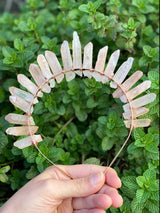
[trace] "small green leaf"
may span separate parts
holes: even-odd
[[[146,44],[143,48],[143,50],[146,56],[151,57],[151,58],[155,56],[157,52],[156,48],[153,48],[147,45]]]
[[[137,190],[138,186],[136,182],[136,180],[135,176],[127,176],[122,178],[122,183],[128,188],[134,191]]]
[[[100,165],[100,160],[98,158],[92,157],[87,159],[82,163],[85,164],[91,164]]]
[[[6,173],[10,170],[10,166],[8,164],[7,166],[0,168],[0,175],[2,173]]]
[[[24,46],[21,40],[17,38],[14,40],[14,45],[15,49],[20,50],[18,51],[22,51],[24,48]]]
[[[3,48],[2,46],[2,54],[5,56],[3,57],[9,58],[7,57],[11,57],[14,52],[14,50],[8,46],[4,46]]]
[[[4,173],[1,174],[0,172],[0,181],[4,183],[8,181],[8,176]]]
[[[36,166],[31,166],[31,167],[26,174],[26,178],[29,179],[33,179],[37,174],[38,176],[38,172],[36,168],[34,167]]]
[[[79,10],[86,13],[89,13],[89,10],[87,5],[85,4],[83,4],[79,6]]]
[[[130,19],[129,17],[128,24],[131,28],[134,28],[135,24],[134,20],[132,17]]]
[[[146,180],[144,176],[140,176],[136,178],[136,180],[138,184],[142,189]]]
[[[112,138],[110,138],[106,136],[106,137],[103,138],[102,143],[102,147],[103,151],[105,151],[109,150],[113,147],[114,141],[113,142]]]

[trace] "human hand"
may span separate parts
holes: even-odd
[[[91,165],[85,165],[63,166],[58,165],[59,168],[68,174],[74,179],[71,179],[61,172],[56,167],[52,166],[48,168],[42,173],[30,181],[24,186],[3,205],[0,210],[0,213],[105,213],[104,209],[106,209],[112,206],[117,208],[121,206],[123,202],[122,197],[118,193],[117,188],[121,187],[121,182],[117,175],[116,171],[110,168],[104,176],[104,172],[106,167]]]

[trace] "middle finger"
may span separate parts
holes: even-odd
[[[72,202],[73,208],[73,209],[77,210],[80,209],[91,209],[96,208],[107,209],[112,205],[112,201],[110,197],[111,196],[109,196],[105,194],[95,194],[82,198],[74,198]]]

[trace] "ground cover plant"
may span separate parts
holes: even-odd
[[[121,50],[119,65],[130,56],[134,57],[134,63],[129,75],[136,70],[142,70],[144,74],[141,81],[148,79],[152,81],[151,89],[147,91],[156,93],[157,99],[148,106],[150,110],[148,114],[143,116],[152,120],[150,128],[135,129],[125,151],[123,151],[114,165],[122,180],[123,185],[120,191],[124,199],[124,205],[118,209],[111,208],[105,212],[115,213],[120,212],[127,213],[131,212],[142,213],[159,212],[158,202],[159,198],[158,189],[158,121],[159,113],[158,104],[158,87],[159,83],[158,60],[158,0],[134,0],[86,1],[62,0],[58,1],[34,0],[28,0],[19,14],[3,13],[0,18],[0,133],[0,203],[2,204],[18,189],[44,169],[50,165],[36,150],[33,146],[20,150],[12,145],[17,138],[5,135],[5,130],[11,125],[3,119],[8,112],[22,113],[18,108],[14,108],[9,102],[9,95],[8,87],[17,85],[17,74],[22,73],[30,77],[28,70],[30,63],[34,63],[38,54],[42,53],[46,50],[50,50],[60,57],[60,44],[65,40],[72,41],[72,31],[76,30],[80,36],[83,47],[90,41],[94,43],[94,53],[95,61],[99,49],[105,45],[109,45],[108,56],[117,49]],[[77,78],[67,83],[65,80],[55,87],[49,95],[45,94],[35,107],[33,116],[44,139],[39,145],[44,154],[58,164],[67,164],[90,163],[106,165],[110,162],[123,143],[128,133],[121,116],[122,112],[122,103],[111,96],[113,91],[108,84],[102,84],[93,79]]]

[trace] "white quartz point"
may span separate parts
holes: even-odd
[[[70,81],[75,78],[75,74],[76,73],[72,72],[72,60],[70,52],[69,46],[67,41],[64,41],[61,46],[61,54],[63,63],[64,71],[66,71],[65,76],[66,74],[66,80],[69,81]]]
[[[124,82],[121,86],[121,89],[119,86],[113,93],[113,97],[116,98],[120,98],[123,94],[122,88],[125,92],[129,92],[128,91],[143,75],[143,72],[141,71],[137,71],[134,73],[125,81]]]
[[[9,127],[6,131],[7,134],[10,135],[19,136],[24,135],[28,135],[33,134],[38,130],[38,126],[18,126],[16,127]]]
[[[53,88],[55,87],[55,81],[56,80],[52,79],[48,82],[50,83],[50,87]]]
[[[59,83],[63,80],[64,76],[61,65],[60,64],[55,54],[56,53],[54,53],[50,51],[45,51],[45,56],[52,71],[55,77],[57,82]]]
[[[90,74],[95,78],[96,81],[101,82],[102,80],[102,74],[98,73],[94,71]]]
[[[83,69],[87,69],[83,71],[84,76],[89,77],[87,78],[91,78],[92,77],[90,71],[90,69],[92,69],[93,51],[93,45],[90,41],[84,48],[84,52],[83,63]]]
[[[42,91],[46,93],[50,93],[51,92],[51,88],[47,85],[49,84],[45,84],[45,80],[46,81],[42,73],[42,72],[38,66],[39,65],[33,64],[31,64],[29,68],[29,72],[30,72],[34,80],[39,87],[41,87]]]
[[[30,125],[35,125],[35,123],[33,119],[33,117],[25,115],[16,114],[12,113],[9,113],[9,114],[5,116],[5,120],[9,122],[10,123],[15,124]]]
[[[27,113],[30,111],[31,114],[33,111],[33,106],[29,106],[31,105],[23,99],[22,99],[19,97],[15,95],[16,96],[10,96],[9,98],[11,103],[23,111]]]
[[[95,68],[96,71],[103,73],[105,65],[108,48],[108,46],[103,47],[102,49],[100,49],[98,54],[96,63]]]
[[[138,108],[143,106],[154,101],[156,99],[156,95],[154,93],[150,93],[150,94],[145,95],[130,102],[131,103],[129,104],[130,103],[128,103],[123,106],[124,111],[126,111],[130,110],[130,105],[131,104],[132,107],[134,108]]]
[[[123,95],[120,97],[121,101],[125,103],[128,102],[127,98],[128,96],[129,100],[131,100],[135,98],[135,97],[139,95],[145,91],[149,88],[150,88],[151,84],[151,81],[147,80],[145,81],[134,88],[126,93],[126,95]]]
[[[23,86],[34,95],[35,95],[38,90],[38,87],[29,79],[24,75],[22,74],[18,74],[17,79],[18,77],[18,82]]]
[[[20,140],[16,141],[14,144],[14,146],[20,149],[22,149],[26,147],[31,146],[33,144],[33,140],[37,142],[37,143],[42,141],[42,139],[41,135],[32,135],[34,136],[29,136]]]
[[[115,74],[113,78],[113,81],[114,81],[118,84],[121,84],[123,82],[131,68],[132,67],[133,59],[132,57],[129,57],[128,60],[123,63],[119,68]],[[115,88],[115,85],[114,87],[115,83],[113,82],[112,81],[110,84],[111,87]],[[117,88],[117,85],[116,86]]]
[[[108,46],[106,46],[101,49],[99,51],[95,67],[95,72],[92,73],[92,75],[96,80],[97,81],[102,81],[102,75],[97,72],[103,73],[106,59],[108,48]]]
[[[38,63],[42,72],[44,77],[47,79],[49,79],[53,77],[52,73],[51,72],[48,64],[45,58],[41,53],[39,56],[38,54],[37,61]]]
[[[147,113],[148,113],[149,109],[144,107],[140,107],[142,108],[136,108],[132,110],[133,112],[133,118],[135,118]],[[129,111],[125,111],[123,114],[124,119],[131,119],[132,117],[130,109]]]
[[[34,97],[33,95],[25,91],[15,87],[10,87],[9,90],[10,92],[13,96],[16,95],[28,102],[29,102],[29,103],[33,101]]]
[[[74,31],[73,34],[72,49],[73,53],[72,51],[73,61],[73,69],[81,69],[82,67],[82,59],[81,44],[79,38],[79,37],[76,31]],[[82,76],[82,71],[76,71],[74,72],[80,76]]]
[[[128,120],[124,121],[126,127],[129,128],[131,127],[132,121],[133,123],[133,128],[142,127],[146,127],[150,125],[151,120],[149,119],[138,119],[131,121],[132,120]]]
[[[114,71],[118,61],[120,53],[120,50],[116,50],[116,51],[111,54],[113,55],[111,55],[107,65],[104,73],[107,77],[112,78],[114,74]]]

